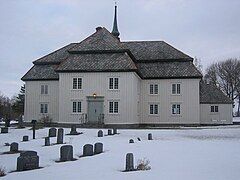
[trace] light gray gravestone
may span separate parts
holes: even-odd
[[[57,138],[57,144],[63,144],[63,143],[64,129],[60,128],[58,129]]]
[[[99,143],[95,143],[94,146],[94,154],[99,154],[103,152],[103,143],[97,142]]]
[[[14,142],[12,144],[11,142],[10,148],[10,152],[18,152],[18,143]]]
[[[126,158],[126,167],[125,171],[133,171],[134,169],[134,160],[133,153],[127,153]]]
[[[148,135],[148,140],[153,140],[152,135],[150,132]]]
[[[1,129],[1,133],[8,133],[8,127],[2,127]]]
[[[69,145],[65,145],[61,147],[60,150],[60,161],[72,161],[73,159],[73,146]]]
[[[113,132],[114,135],[117,134],[117,128],[115,128],[114,127]]]
[[[50,137],[45,137],[45,146],[50,146]]]
[[[112,135],[112,129],[108,129],[108,135]]]
[[[83,156],[92,156],[93,154],[93,145],[91,144],[85,144],[83,147]]]
[[[49,137],[56,137],[57,133],[57,129],[55,128],[50,128],[49,131]]]
[[[29,137],[27,136],[23,136],[23,140],[24,142],[29,141]]]
[[[100,130],[98,132],[98,137],[103,137],[103,132],[104,131]]]
[[[134,143],[134,141],[135,140],[131,139],[130,138],[129,143]]]
[[[76,129],[76,125],[71,125],[71,128],[70,135],[75,135],[79,134]]]
[[[38,157],[37,152],[33,151],[27,151],[20,153],[20,155],[17,159],[17,171],[19,171],[30,170],[39,168],[39,155]]]

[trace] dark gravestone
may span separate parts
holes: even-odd
[[[150,132],[148,135],[148,140],[153,140],[152,135]]]
[[[75,135],[79,134],[76,130],[76,125],[71,125],[71,128],[70,135]]]
[[[114,135],[117,134],[117,129],[115,128],[114,127],[113,132]]]
[[[50,128],[49,131],[49,137],[56,137],[57,131],[57,129],[55,128]]]
[[[64,129],[60,128],[58,129],[57,140],[57,144],[63,144],[63,143]]]
[[[129,143],[134,143],[134,141],[135,140],[131,139],[130,138]]]
[[[127,153],[126,158],[126,167],[125,171],[133,171],[134,169],[134,160],[133,153]]]
[[[61,147],[60,150],[60,161],[72,161],[73,159],[73,146],[69,145],[65,145]]]
[[[98,132],[98,137],[103,137],[103,132],[104,131],[100,130]]]
[[[39,155],[38,157],[37,152],[33,151],[27,151],[20,153],[20,155],[17,159],[17,171],[19,171],[30,170],[39,168]]]
[[[93,145],[89,144],[85,144],[83,147],[83,156],[92,156],[93,154]]]
[[[138,141],[142,141],[141,140],[138,136],[138,139],[137,137]]]
[[[94,154],[99,154],[103,152],[103,144],[101,143],[95,143],[94,146]]]
[[[49,137],[45,137],[45,146],[50,146],[50,138]]]
[[[108,135],[112,135],[112,130],[110,129],[108,129]]]
[[[1,133],[8,133],[8,127],[2,127],[1,129]]]
[[[24,142],[29,140],[29,137],[27,136],[23,136],[23,140]]]
[[[18,143],[14,142],[12,144],[11,142],[10,148],[10,152],[18,152]]]

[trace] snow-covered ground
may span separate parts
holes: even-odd
[[[240,122],[240,117],[233,117],[233,122]]]
[[[58,163],[54,162],[59,159],[59,152],[61,145],[57,145],[44,147],[44,138],[48,133],[48,129],[37,130],[36,140],[31,140],[32,131],[25,129],[10,129],[8,134],[0,134],[0,153],[8,151],[10,147],[4,146],[4,143],[19,142],[19,150],[33,150],[37,151],[40,158],[40,166],[45,168],[30,171],[20,172],[9,172],[16,170],[16,162],[19,154],[0,155],[0,166],[5,167],[8,174],[1,179],[14,180],[26,180],[30,179],[41,180],[52,180],[56,179],[61,180],[77,179],[86,180],[92,180],[96,179],[107,180],[194,180],[236,180],[240,179],[240,126],[230,126],[226,128],[197,129],[161,130],[119,130],[120,134],[112,136],[97,137],[97,133],[98,129],[78,129],[78,131],[83,131],[83,135],[71,136],[65,136],[63,141],[74,146],[74,156],[79,160],[70,162]],[[135,164],[138,159],[147,158],[150,162],[151,170],[147,171],[121,172],[125,167],[125,155],[129,152],[134,152]],[[101,141],[104,145],[104,153],[90,157],[79,158],[82,153],[82,148],[85,143],[95,143]],[[30,142],[21,142],[23,135],[30,135]],[[152,132],[154,140],[149,142],[146,135]],[[127,143],[132,137],[135,141],[134,145]],[[56,138],[51,138],[51,143],[56,143]],[[65,129],[65,133],[69,133],[70,129]],[[142,141],[137,141],[137,137],[140,137]],[[107,131],[105,128],[104,132],[106,135]]]

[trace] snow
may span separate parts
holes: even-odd
[[[54,162],[59,159],[59,152],[61,145],[57,145],[44,147],[44,138],[48,133],[48,128],[37,130],[36,135],[37,139],[32,140],[32,131],[27,129],[18,129],[10,128],[8,134],[0,134],[0,153],[8,151],[10,147],[4,146],[4,143],[19,142],[19,150],[33,150],[37,151],[40,158],[40,163],[41,169],[21,172],[10,172],[16,170],[16,161],[19,154],[0,155],[0,166],[4,166],[8,174],[1,179],[14,180],[25,180],[32,179],[39,180],[43,179],[48,180],[56,179],[61,180],[74,179],[89,180],[94,179],[113,180],[122,180],[126,179],[131,180],[145,180],[149,179],[154,180],[177,180],[181,179],[188,180],[211,180],[215,179],[220,180],[236,180],[240,178],[240,155],[239,151],[240,147],[240,126],[236,125],[222,128],[218,127],[207,129],[176,129],[162,130],[158,129],[130,130],[118,130],[120,134],[112,136],[97,137],[97,133],[98,129],[77,129],[84,133],[76,136],[64,136],[64,141],[74,146],[74,157],[78,159],[77,161],[58,163]],[[123,172],[125,165],[125,157],[128,152],[134,153],[135,165],[138,159],[147,158],[150,162],[151,170],[147,171]],[[84,144],[89,143],[93,144],[101,141],[104,145],[104,153],[95,156],[78,158],[82,153],[82,148]],[[21,142],[23,135],[29,135],[31,141],[27,142]],[[147,137],[147,133],[152,133],[154,140],[148,142]],[[132,138],[135,142],[133,145],[127,142]],[[57,138],[51,138],[51,143],[55,143]],[[70,129],[65,128],[65,134],[69,133]],[[142,141],[138,141],[136,137],[140,137]],[[104,133],[107,134],[107,129],[104,129]]]
[[[240,117],[233,117],[233,122],[240,122]]]

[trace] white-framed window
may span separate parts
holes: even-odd
[[[46,85],[41,85],[41,95],[47,95],[48,93],[48,85],[44,84]]]
[[[149,114],[152,115],[158,115],[159,113],[159,105],[157,104],[149,104]]]
[[[210,111],[211,112],[216,112],[214,113],[219,112],[219,107],[217,106],[211,106]]]
[[[119,78],[109,78],[109,89],[112,90],[118,90],[119,88]]]
[[[172,104],[172,114],[175,115],[180,115],[181,113],[181,104]]]
[[[150,84],[149,87],[149,94],[152,95],[157,95],[158,93],[158,84]]]
[[[81,113],[82,111],[82,106],[81,101],[72,101],[72,113]]]
[[[48,104],[46,103],[41,103],[40,106],[40,113],[44,114],[48,113]]]
[[[109,101],[109,114],[118,114],[119,112],[119,102],[117,101]]]
[[[180,95],[181,93],[181,84],[179,83],[173,83],[172,86],[172,94],[174,95],[177,94],[175,95]]]
[[[82,89],[82,78],[73,78],[72,84],[72,88],[75,89]]]

